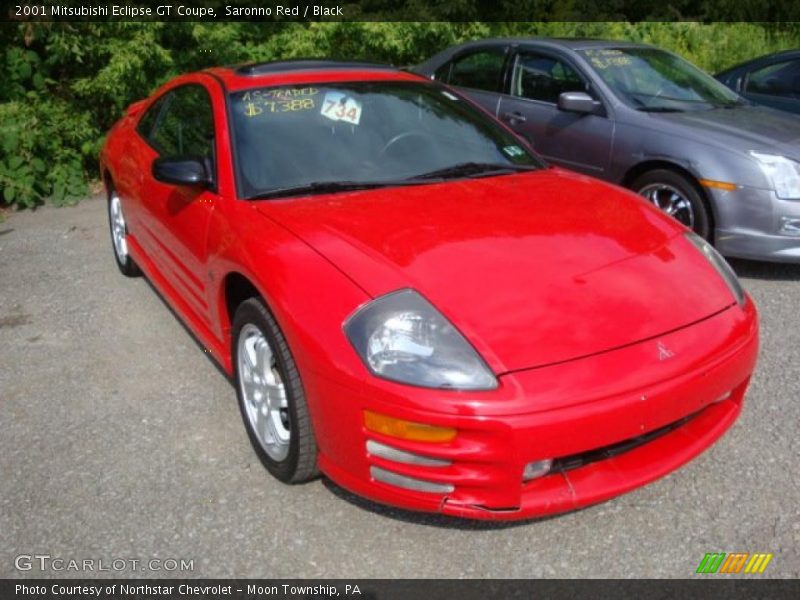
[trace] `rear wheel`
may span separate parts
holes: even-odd
[[[647,172],[636,179],[631,186],[634,191],[705,239],[710,239],[711,233],[710,217],[704,200],[692,181],[683,175],[674,171],[666,169],[658,169]]]
[[[112,188],[109,193],[108,206],[109,223],[112,243],[115,259],[120,271],[125,275],[129,277],[137,276],[141,274],[140,270],[131,257],[129,253],[127,239],[128,229],[124,214],[121,200],[116,190]]]
[[[253,448],[269,472],[284,483],[301,483],[317,476],[317,448],[300,376],[286,341],[275,320],[259,298],[250,298],[242,303],[236,311],[233,324],[232,351],[238,400],[243,420]]]

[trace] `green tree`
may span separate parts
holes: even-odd
[[[675,51],[712,73],[747,58],[800,45],[800,26],[794,23],[605,22],[567,21],[593,10],[587,0],[556,2],[552,0],[500,0],[490,3],[468,0],[435,4],[414,0],[416,13],[444,19],[486,15],[525,14],[538,22],[390,22],[365,20],[402,10],[389,0],[372,0],[359,4],[365,22],[184,22],[0,23],[0,177],[0,204],[31,207],[47,199],[56,204],[71,203],[86,195],[90,180],[97,178],[97,156],[108,128],[118,119],[129,104],[144,97],[174,75],[214,65],[313,56],[382,61],[401,66],[413,65],[454,43],[491,36],[571,36],[625,39],[654,44]],[[657,13],[666,18],[680,18],[694,3],[683,0],[668,5],[647,0],[636,4],[634,13],[623,0],[611,0],[603,9],[613,18],[641,19]],[[713,18],[723,10],[720,0],[707,0],[702,6],[702,18]]]

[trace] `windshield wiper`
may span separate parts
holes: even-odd
[[[686,110],[674,107],[656,106],[641,106],[634,109],[641,112],[664,113],[671,113],[684,112]]]
[[[741,102],[737,100],[732,102],[718,102],[712,104],[713,108],[718,109],[730,109],[739,108],[743,106],[747,106],[749,104],[746,102]]]
[[[532,165],[496,164],[491,163],[465,162],[421,174],[409,179],[409,181],[446,178],[453,177],[482,177],[515,172],[539,170],[539,167]]]
[[[451,177],[467,176],[476,177],[523,171],[538,170],[538,167],[525,165],[508,165],[470,162],[456,165],[400,180],[311,182],[294,186],[289,186],[268,190],[254,194],[245,198],[247,200],[260,200],[309,194],[321,194],[404,186],[422,185]]]
[[[386,180],[384,181],[366,181],[362,182],[354,181],[313,182],[294,186],[289,186],[265,191],[246,197],[245,200],[260,200],[309,194],[321,194],[373,189],[387,187],[417,185],[414,180]]]

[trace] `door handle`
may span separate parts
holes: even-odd
[[[518,112],[507,112],[502,115],[504,119],[510,122],[526,122],[526,117],[522,114]]]

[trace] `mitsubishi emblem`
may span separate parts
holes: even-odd
[[[669,359],[675,356],[675,353],[666,346],[663,342],[659,341],[657,344],[658,350],[659,352],[658,357],[661,361]]]

